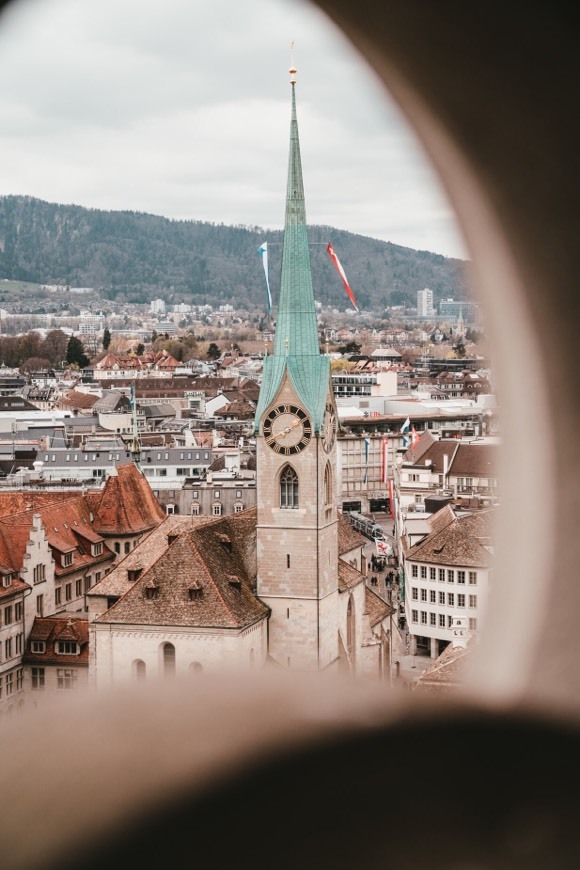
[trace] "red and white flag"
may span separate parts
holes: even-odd
[[[376,540],[376,547],[377,555],[389,557],[392,553],[392,549],[389,543],[385,541]]]
[[[388,438],[383,438],[381,448],[381,482],[386,483],[388,482]]]
[[[343,268],[337,256],[331,243],[329,242],[327,246],[327,250],[341,278],[347,293],[356,311],[359,311],[354,295],[349,285]]]

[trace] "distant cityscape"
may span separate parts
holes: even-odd
[[[301,671],[333,670],[419,691],[447,691],[461,680],[461,662],[478,641],[492,575],[494,514],[501,497],[496,471],[502,428],[478,305],[446,297],[436,309],[429,288],[418,291],[416,308],[394,307],[377,312],[325,307],[315,300],[308,251],[293,77],[291,151],[280,297],[276,312],[238,310],[233,304],[171,306],[161,295],[146,305],[100,299],[91,288],[44,285],[17,293],[21,310],[0,310],[0,716],[39,705],[69,693],[174,675],[277,668]],[[57,312],[40,314],[25,310],[34,296],[54,299]]]

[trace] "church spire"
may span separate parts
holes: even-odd
[[[324,410],[329,381],[329,359],[320,354],[308,239],[304,190],[296,108],[296,69],[293,63],[290,69],[291,106],[290,143],[280,293],[273,354],[265,360],[259,401],[256,416],[255,431],[258,431],[261,416],[274,399],[287,371],[300,400],[312,417],[315,432],[318,431]]]

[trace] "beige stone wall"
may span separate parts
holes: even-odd
[[[55,585],[55,565],[44,528],[39,514],[34,514],[33,521],[29,539],[23,559],[23,567],[20,573],[21,578],[33,588],[31,594],[25,597],[25,633],[28,637],[35,616],[40,615],[49,616],[55,613],[54,595]],[[40,565],[44,565],[44,580],[34,584],[34,569]],[[39,605],[37,600],[42,596],[42,613],[38,612]]]
[[[192,668],[196,664],[201,666],[199,674],[232,670],[247,670],[263,668],[267,655],[267,625],[264,619],[242,631],[214,630],[172,626],[113,626],[91,623],[90,628],[92,653],[89,665],[89,678],[91,685],[99,688],[135,680],[134,661],[139,660],[145,663],[146,679],[156,679],[163,676],[163,645],[170,642],[175,648],[175,663],[176,675],[196,675]]]
[[[306,669],[326,667],[338,656],[338,561],[336,495],[336,447],[328,455],[323,449],[320,439],[313,435],[308,445],[298,454],[291,456],[280,455],[270,448],[260,433],[257,437],[257,555],[258,565],[257,588],[259,597],[273,609],[270,624],[270,653],[281,665]],[[299,509],[284,509],[280,507],[280,473],[288,463],[298,474],[299,488]],[[286,378],[273,405],[286,402],[300,405],[290,384]],[[333,486],[329,495],[325,488],[325,467],[328,462]]]

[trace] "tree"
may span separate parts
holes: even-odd
[[[466,354],[466,349],[464,343],[460,340],[453,348],[457,357],[461,359],[465,358]]]
[[[107,351],[110,345],[111,341],[111,333],[108,327],[105,327],[103,334],[102,344],[105,351]]]
[[[206,356],[208,357],[206,358],[214,360],[219,358],[221,354],[219,348],[215,342],[211,342],[209,345]]]
[[[73,335],[69,340],[66,353],[66,360],[68,364],[76,365],[80,368],[86,367],[90,361],[89,357],[86,355],[83,343],[79,338]]]
[[[21,365],[20,370],[23,372],[44,371],[51,368],[50,360],[46,358],[34,357],[30,357]]]
[[[137,356],[141,356],[143,355],[145,350],[145,346],[144,344],[140,342],[136,347],[135,352]]]
[[[69,337],[60,329],[55,329],[48,332],[46,336],[41,343],[40,348],[40,356],[50,360],[50,364],[54,367],[61,367],[65,359]]]
[[[345,354],[350,353],[358,354],[361,349],[361,344],[357,342],[353,340],[338,348],[338,352]]]

